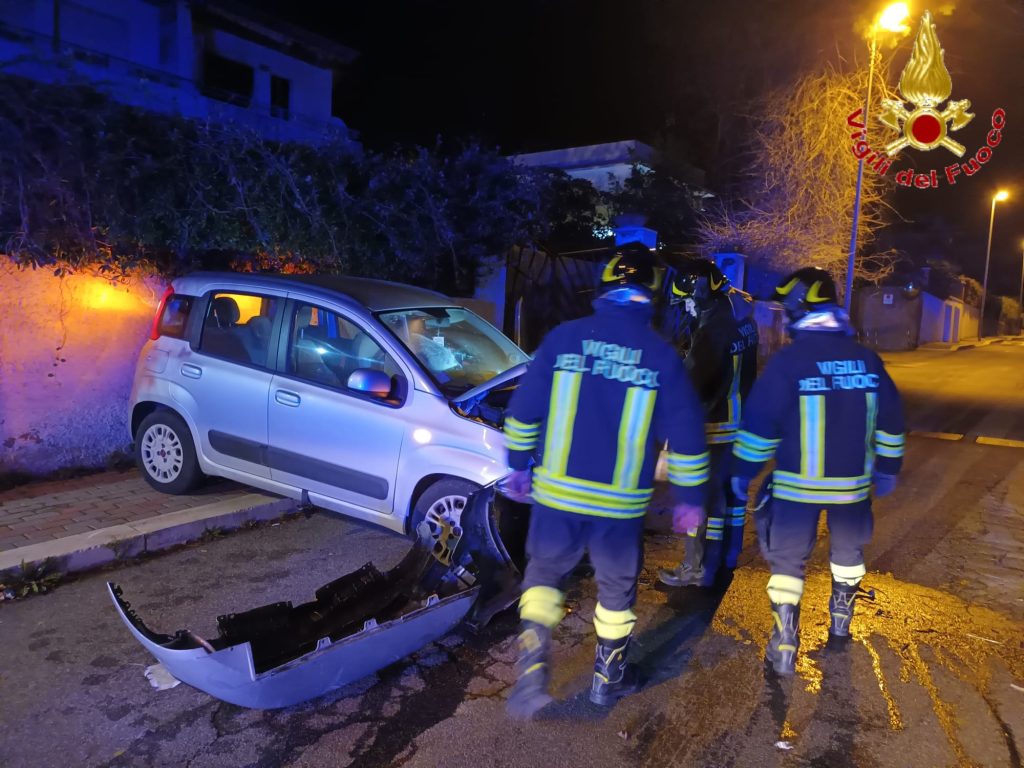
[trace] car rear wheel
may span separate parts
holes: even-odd
[[[176,495],[183,494],[197,487],[204,477],[199,466],[191,433],[187,425],[181,417],[169,410],[158,410],[146,417],[139,426],[135,442],[136,463],[148,483],[158,491]]]
[[[442,519],[452,526],[460,526],[462,513],[466,506],[470,495],[479,490],[481,486],[466,480],[455,478],[443,478],[430,485],[420,496],[415,505],[410,519],[409,534],[415,538],[418,526],[425,521],[430,525],[432,535],[436,535],[440,532]]]

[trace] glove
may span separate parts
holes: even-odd
[[[705,512],[703,507],[694,505],[681,503],[676,505],[673,509],[673,520],[672,527],[674,532],[678,534],[684,534],[697,529],[705,522]]]
[[[514,501],[525,503],[529,503],[531,500],[530,494],[532,489],[532,473],[530,469],[514,471],[503,479],[499,484],[499,488],[504,495]]]
[[[731,490],[736,499],[741,502],[746,502],[748,498],[748,491],[751,480],[747,478],[736,476],[731,477]]]
[[[874,488],[874,495],[877,497],[883,497],[888,495],[894,491],[897,485],[897,476],[876,472],[873,474]]]

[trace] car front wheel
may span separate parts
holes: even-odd
[[[198,486],[203,478],[191,433],[187,425],[181,417],[169,410],[158,410],[146,417],[139,426],[135,442],[136,462],[146,480],[152,487],[161,492],[176,495],[184,494]]]
[[[466,480],[455,478],[443,478],[430,485],[419,497],[412,511],[408,533],[415,538],[419,524],[426,521],[435,536],[440,533],[442,520],[453,526],[460,526],[462,514],[470,495],[479,490],[481,486]]]

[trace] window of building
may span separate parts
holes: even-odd
[[[397,364],[375,340],[352,322],[335,313],[304,304],[296,306],[288,352],[288,372],[297,377],[319,384],[346,390],[349,376],[356,370],[369,369],[381,371],[391,377],[400,372]]]
[[[276,75],[272,75],[270,81],[271,95],[270,93],[271,107],[271,114],[276,117],[283,119],[288,119],[290,112],[290,80]]]
[[[280,298],[248,294],[214,293],[208,307],[199,348],[201,352],[245,364],[269,367],[270,339],[275,317],[281,302]]]
[[[202,92],[206,96],[247,108],[252,100],[254,86],[254,69],[250,66],[218,55],[208,51],[204,54]]]

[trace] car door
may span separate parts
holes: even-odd
[[[189,406],[198,427],[200,450],[209,461],[227,469],[264,478],[271,477],[266,458],[268,438],[267,406],[277,351],[274,342],[286,297],[282,295],[225,290],[210,293],[199,337],[188,358],[180,364],[180,381],[193,402]]]
[[[285,326],[284,355],[270,388],[269,421],[271,479],[309,491],[311,500],[329,507],[352,507],[380,514],[393,514],[394,490],[405,427],[403,407],[396,399],[387,401],[348,388],[348,379],[355,370],[371,368],[396,378],[401,372],[400,366],[373,336],[346,314],[302,301],[290,302]]]

